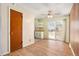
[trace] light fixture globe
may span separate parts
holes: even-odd
[[[48,16],[46,17],[51,18],[53,17],[52,12],[53,11],[48,11]]]

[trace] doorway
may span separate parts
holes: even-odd
[[[10,9],[10,52],[12,52],[21,48],[22,48],[22,20],[23,16],[22,18],[22,13],[14,10],[12,9]]]

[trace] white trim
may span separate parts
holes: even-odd
[[[69,43],[69,46],[72,52],[73,56],[76,56],[73,49],[71,45],[71,43]]]
[[[9,54],[10,52],[10,6],[9,9],[9,17],[8,15],[9,19]]]
[[[24,43],[23,47],[26,47],[30,45],[34,44],[34,42],[29,43],[31,44],[27,44],[25,45]]]

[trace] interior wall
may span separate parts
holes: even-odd
[[[1,53],[1,13],[0,15],[0,55]],[[0,5],[0,14],[1,12],[1,3]]]
[[[23,13],[23,37],[22,35],[23,39],[23,47],[27,46],[34,43],[34,16],[33,15],[28,13],[28,11],[27,11],[21,7],[16,5],[17,4],[12,5],[14,4],[8,4],[2,3],[1,6],[1,24],[2,22],[1,26],[2,34],[1,33],[2,37],[1,41],[2,43],[2,53],[1,54],[3,55],[9,53],[10,52],[9,48],[10,50],[10,20],[9,16],[10,16],[9,12],[9,8],[13,9],[22,13]]]
[[[24,18],[23,25],[23,47],[25,47],[29,45],[34,43],[34,16],[30,15],[27,14],[29,13],[24,13],[23,20]]]
[[[8,41],[10,41],[6,38],[8,38],[8,34],[7,30],[8,28],[7,27],[8,23],[7,22],[8,18],[8,14],[7,11],[8,11],[6,7],[5,8],[5,4],[4,7],[1,3],[1,36],[2,34],[1,42],[1,46],[2,44],[1,51],[2,51],[1,54],[3,54],[7,53],[9,48],[8,49],[9,45],[8,47]]]
[[[75,54],[75,55],[79,55],[79,45],[78,47],[79,43],[79,4],[77,3],[75,3],[72,8],[70,15],[70,42],[73,50]]]

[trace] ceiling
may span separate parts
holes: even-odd
[[[22,6],[24,9],[29,10],[27,11],[35,15],[46,14],[48,14],[48,11],[51,10],[53,14],[58,15],[68,15],[69,14],[73,4],[71,3],[21,3],[16,5]]]

